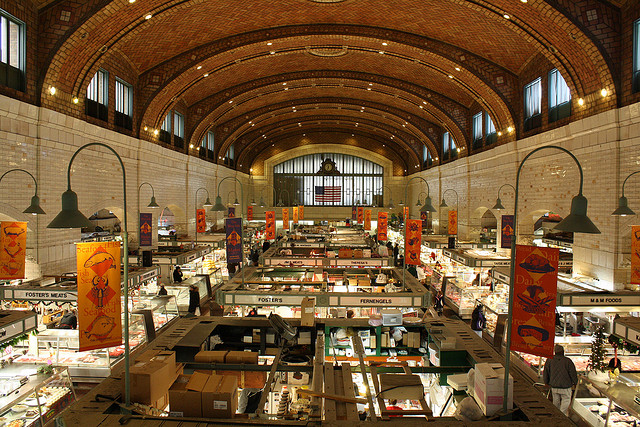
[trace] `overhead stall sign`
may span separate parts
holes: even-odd
[[[640,226],[632,226],[632,233],[631,268],[631,278],[630,283],[635,284],[640,284]]]
[[[226,240],[227,263],[233,264],[242,262],[242,218],[229,218],[225,220]]]
[[[0,279],[11,280],[25,278],[26,248],[27,222],[2,221],[0,224],[0,242],[1,246],[0,261]]]
[[[77,243],[78,322],[79,336],[79,352],[122,345],[121,297],[121,274],[120,270],[121,258],[120,242],[91,242],[89,243]]]
[[[275,239],[276,228],[275,215],[275,211],[267,211],[266,213],[265,211],[266,227],[266,238],[267,240],[271,240]]]
[[[511,248],[512,240],[514,233],[514,215],[502,215],[501,222],[501,248]]]
[[[387,234],[388,217],[388,213],[386,212],[378,212],[378,220],[377,224],[378,228],[378,241],[385,241],[388,239]]]
[[[248,206],[247,209],[247,220],[249,221],[253,221],[253,206]]]
[[[352,208],[352,220],[357,220],[357,208],[358,207],[354,206]]]
[[[364,230],[371,230],[371,210],[365,210],[364,213]]]
[[[283,208],[282,211],[282,217],[283,225],[283,229],[289,229],[289,209],[287,208]]]
[[[296,224],[298,223],[299,217],[299,211],[297,206],[295,207],[293,207],[293,223]]]
[[[448,234],[451,235],[455,235],[457,234],[458,224],[458,212],[454,210],[448,212]]]
[[[196,222],[197,232],[200,233],[204,233],[206,230],[206,214],[205,209],[197,209],[196,212]]]
[[[405,248],[405,264],[420,265],[421,263],[420,258],[420,254],[422,234],[422,224],[421,220],[407,220],[406,225]]]
[[[301,205],[299,207],[298,205],[298,210],[299,220],[304,220],[304,207],[305,206]]]
[[[140,246],[145,247],[152,246],[152,213],[140,213],[139,215],[140,221],[139,219],[140,229]]]
[[[362,207],[358,207],[357,210],[357,220],[359,224],[362,224],[364,221],[364,208]]]

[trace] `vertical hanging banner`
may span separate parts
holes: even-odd
[[[631,240],[632,244],[631,253],[631,277],[630,284],[640,284],[640,226],[632,226],[632,236]]]
[[[266,234],[265,238],[268,240],[272,240],[276,238],[276,228],[275,215],[275,211],[267,211],[266,213],[265,211],[266,227]]]
[[[228,207],[228,212],[227,217],[230,218],[235,218],[236,216],[235,211],[236,211],[235,207]]]
[[[427,229],[429,228],[428,223],[428,212],[420,212],[420,216],[422,223],[422,227],[423,229]]]
[[[299,219],[298,215],[299,215],[298,207],[293,207],[293,223],[296,224],[298,223],[298,219]]]
[[[405,264],[420,265],[421,263],[420,258],[420,254],[422,234],[422,220],[414,220],[408,219],[406,223],[405,250]]]
[[[388,217],[388,213],[386,212],[378,212],[378,220],[377,224],[378,230],[378,241],[386,241],[388,240],[387,233]]]
[[[206,213],[205,209],[197,209],[196,212],[196,229],[198,233],[204,233],[206,230]]]
[[[555,314],[557,287],[557,273],[559,257],[559,248],[543,248],[532,246],[516,245],[513,305],[513,314],[511,340],[511,350],[519,351],[548,358],[553,357],[554,351],[555,325]]]
[[[458,226],[458,215],[457,211],[449,211],[448,214],[448,234],[451,235],[455,235],[457,234]]]
[[[351,219],[355,221],[356,219],[357,221],[357,208],[358,207],[354,206],[352,208],[352,217]]]
[[[0,242],[1,246],[0,261],[0,279],[6,279],[8,280],[25,278],[26,248],[27,222],[2,221],[0,224]]]
[[[139,213],[140,234],[140,246],[145,247],[152,246],[152,213]]]
[[[301,204],[298,208],[299,220],[304,220],[304,206],[302,205]]]
[[[242,262],[242,218],[229,218],[225,220],[226,242],[227,263],[235,264]]]
[[[511,248],[512,240],[514,233],[514,215],[502,215],[501,220],[501,248]]]
[[[365,210],[364,213],[364,230],[371,230],[371,210]]]
[[[247,209],[247,220],[249,221],[253,221],[253,206],[248,206]]]
[[[121,292],[121,253],[120,242],[92,242],[77,244],[78,325],[79,333],[79,352],[122,345]]]
[[[282,211],[282,217],[283,225],[283,229],[289,229],[289,209],[287,208],[283,208]]]
[[[361,224],[364,222],[364,208],[362,207],[358,207],[357,210],[357,221],[360,225]]]
[[[409,219],[409,215],[410,209],[407,205],[406,207],[403,207],[403,211],[404,221],[408,220]]]

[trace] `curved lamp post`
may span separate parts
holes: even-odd
[[[234,180],[240,184],[241,193],[241,197],[244,201],[243,190],[243,186],[242,182],[233,176],[228,176],[219,181],[217,189],[216,204],[212,207],[212,211],[225,211],[226,207],[222,204],[222,200],[220,194],[220,189],[221,185],[225,180],[229,179]],[[245,280],[245,272],[246,268],[244,256],[244,247],[241,255],[242,265],[241,272],[242,270],[242,283],[244,286]],[[243,216],[241,210],[239,217],[241,219],[240,236],[240,240],[244,245],[243,238]]]
[[[67,189],[62,195],[62,210],[50,223],[46,228],[75,228],[90,227],[94,225],[79,211],[78,206],[77,194],[71,190],[71,184],[70,177],[72,164],[79,152],[86,148],[93,146],[99,146],[104,147],[111,151],[117,158],[120,164],[122,170],[123,184],[123,196],[124,226],[122,234],[123,241],[124,299],[124,352],[125,374],[125,406],[130,407],[130,367],[129,361],[130,357],[129,338],[129,312],[128,299],[129,295],[128,268],[128,237],[127,218],[126,177],[125,168],[121,158],[115,150],[106,144],[94,142],[86,144],[76,150],[69,161],[67,173]]]
[[[150,202],[147,206],[147,208],[155,209],[159,207],[155,199],[155,192],[153,186],[147,182],[142,182],[138,188],[138,198],[137,196],[138,204],[138,220],[139,218],[138,227],[138,245],[140,250],[141,240],[141,231],[142,233],[140,222],[140,190],[145,184],[149,186],[152,190],[152,196]],[[138,263],[140,263],[140,259],[138,259]]]
[[[17,168],[6,171],[0,178],[0,182],[8,173],[16,171],[20,171],[25,173],[29,175],[33,180],[35,184],[35,192],[31,199],[31,203],[29,207],[27,207],[22,213],[31,213],[32,215],[45,214],[44,210],[40,207],[40,203],[38,195],[38,185],[37,181],[33,175],[29,172],[23,169]]]
[[[426,197],[426,192],[422,191],[419,194],[416,205],[414,205],[419,207],[423,205],[422,204],[420,201],[420,197],[424,194]]]
[[[277,205],[275,206],[278,207],[285,207],[285,205],[283,202],[282,195],[283,191],[287,193],[287,197],[288,203],[290,200],[290,195],[287,189],[281,189],[279,193],[279,200]],[[287,207],[288,205],[288,204],[286,205]],[[277,190],[276,191],[277,193]]]
[[[498,193],[498,197],[497,197],[495,205],[491,208],[494,210],[503,210],[506,208],[502,205],[501,201],[500,196],[500,191],[501,191],[503,187],[507,186],[511,187],[514,191],[515,193],[515,188],[513,185],[506,183],[508,184],[504,184],[499,188]]]
[[[203,187],[201,187],[196,190],[195,197],[194,206],[196,210],[196,218],[195,241],[195,245],[197,248],[197,240],[198,236],[197,225],[197,199],[198,193],[200,190],[204,190],[207,194],[207,198],[204,204],[203,205],[204,208],[213,206],[211,202],[210,201],[210,197],[209,193],[207,189]]]
[[[263,195],[261,195],[259,206],[262,207],[268,207],[264,200]],[[275,195],[276,193],[277,195],[277,191],[276,189],[273,185],[269,184],[264,184],[265,187],[269,187],[273,189]],[[272,204],[272,206],[275,206],[275,204]],[[275,202],[275,199],[274,200]]]
[[[619,199],[618,208],[611,214],[615,216],[620,216],[635,215],[635,212],[628,207],[628,201],[624,194],[624,188],[627,181],[630,177],[636,174],[640,173],[640,171],[636,171],[628,175],[625,179],[622,186],[622,195]]]
[[[388,209],[394,209],[395,207],[393,203],[393,198],[391,189],[388,186],[384,185],[377,190],[378,191],[384,190],[384,188],[388,189],[390,198],[389,200]],[[383,198],[383,208],[384,206],[384,196]]]
[[[233,193],[234,193],[235,197],[235,201],[233,203],[234,206],[236,206],[240,205],[239,200],[238,202],[237,194],[235,190],[230,190],[228,193],[228,199],[230,202],[230,194]]]
[[[517,171],[514,202],[514,229],[511,244],[511,250],[510,271],[508,305],[507,338],[505,357],[505,369],[503,399],[503,412],[507,414],[508,398],[508,387],[509,381],[511,337],[513,316],[513,293],[515,277],[516,239],[519,186],[520,175],[523,165],[530,156],[539,151],[545,149],[555,149],[560,150],[570,155],[578,167],[580,175],[579,193],[572,200],[570,214],[563,220],[555,226],[555,229],[560,231],[577,232],[599,234],[599,230],[587,216],[587,199],[582,195],[583,181],[583,170],[577,158],[568,150],[558,146],[549,145],[540,147],[530,152],[521,162]]]
[[[436,209],[432,206],[431,201],[429,194],[430,192],[428,182],[424,178],[420,177],[413,177],[408,180],[405,186],[405,201],[407,198],[407,194],[409,183],[415,179],[422,180],[426,184],[427,188],[427,194],[424,205],[420,209],[421,212],[436,212]],[[408,216],[405,220],[403,211],[404,235],[404,245],[405,255],[403,258],[403,272],[402,276],[403,286],[406,286],[405,278],[406,268],[406,247],[407,243],[406,238],[406,232]]]

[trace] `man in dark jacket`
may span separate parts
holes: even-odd
[[[554,405],[560,409],[567,416],[572,394],[572,387],[576,385],[578,381],[577,373],[574,363],[568,358],[564,356],[564,349],[560,344],[555,344],[555,355],[552,359],[548,359],[545,364],[543,375],[544,383],[551,386]]]
[[[199,308],[200,304],[200,297],[198,288],[194,285],[191,285],[189,289],[189,302],[188,311],[191,315],[195,315],[196,309],[197,308]]]

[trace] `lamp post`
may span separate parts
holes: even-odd
[[[37,188],[38,190],[38,185],[37,181],[33,175],[29,172],[23,169],[17,168],[6,171],[0,178],[0,183],[4,177],[11,172],[18,171],[23,172],[29,175],[33,180],[35,184],[35,192],[31,199],[31,203],[29,207],[27,207],[22,213],[31,213],[32,215],[45,214],[44,210],[40,206],[39,198]]]
[[[279,193],[279,200],[277,205],[275,206],[280,207],[284,207],[285,205],[282,199],[282,193],[285,192],[287,193],[287,202],[286,206],[289,206],[290,196],[289,192],[285,189],[281,189]]]
[[[422,206],[421,202],[420,201],[420,197],[424,194],[426,197],[426,192],[422,191],[419,194],[417,201],[415,206],[419,206],[418,207]]]
[[[226,207],[222,204],[222,200],[220,194],[220,189],[221,185],[225,180],[230,179],[237,181],[240,185],[241,193],[241,197],[244,201],[243,192],[243,184],[237,178],[232,176],[228,176],[219,181],[217,191],[216,202],[212,209],[214,211],[224,211]],[[241,254],[242,268],[241,267],[242,275],[242,284],[244,287],[245,279],[245,273],[246,265],[244,257],[244,247],[243,234],[244,236],[243,227],[243,221],[242,210],[239,216],[241,220],[240,235],[240,240],[243,246],[243,249]]]
[[[458,213],[459,205],[459,196],[456,190],[452,189],[448,189],[443,192],[443,196],[442,201],[440,205],[441,208],[445,208],[448,207],[445,200],[445,196],[447,192],[451,191],[455,193],[456,197],[456,213]],[[458,240],[458,228],[456,225],[456,240]]]
[[[506,183],[508,184],[504,184],[499,188],[498,192],[498,196],[496,200],[496,204],[491,208],[494,210],[503,210],[506,208],[502,205],[501,201],[500,196],[500,191],[501,191],[503,187],[507,186],[511,187],[514,191],[515,193],[515,188],[513,185]]]
[[[635,212],[628,207],[628,201],[624,194],[624,188],[627,181],[630,177],[636,174],[640,173],[640,171],[635,171],[637,172],[633,172],[626,177],[623,183],[622,190],[622,195],[619,199],[618,208],[611,214],[615,216],[620,216],[635,215]]]
[[[422,180],[426,184],[427,188],[427,194],[424,205],[420,209],[421,212],[436,212],[436,209],[432,206],[431,201],[429,194],[430,192],[428,182],[424,178],[420,177],[413,177],[405,184],[405,200],[407,200],[407,194],[409,183],[415,179]],[[403,286],[406,286],[405,278],[406,268],[406,245],[407,247],[406,234],[408,216],[406,220],[403,217],[404,229],[404,245],[405,255],[403,258],[403,271],[402,278]]]
[[[204,190],[207,194],[207,198],[204,204],[202,205],[205,207],[211,207],[212,203],[210,202],[210,198],[209,193],[207,189],[203,187],[201,187],[196,190],[195,197],[194,206],[196,211],[195,238],[195,246],[197,247],[198,230],[197,229],[197,199],[198,193],[200,190]]]
[[[230,190],[228,193],[228,198],[227,200],[231,201],[230,197],[230,194],[233,193],[234,193],[235,197],[236,197],[234,202],[232,203],[235,207],[236,206],[240,205],[239,200],[238,202],[237,194],[235,190]],[[231,204],[231,202],[228,203]]]
[[[581,165],[575,156],[568,150],[558,146],[548,145],[532,150],[521,162],[517,170],[514,203],[514,229],[511,244],[510,275],[509,284],[507,333],[507,340],[505,354],[505,369],[503,399],[503,412],[507,414],[508,401],[511,335],[513,318],[513,293],[515,277],[516,239],[519,186],[520,175],[523,165],[530,156],[539,151],[545,149],[558,149],[570,155],[578,167],[580,174],[579,194],[572,199],[570,214],[562,221],[556,225],[555,229],[562,231],[579,232],[596,234],[600,233],[599,229],[593,224],[586,214],[587,208],[587,199],[582,195],[583,181],[583,173]]]
[[[393,198],[391,190],[388,186],[384,185],[377,190],[378,191],[383,191],[385,188],[389,190],[390,199],[389,202],[388,209],[394,209],[395,207],[393,203]],[[383,199],[383,203],[382,203],[384,206],[384,196]]]
[[[93,224],[79,211],[78,206],[77,194],[71,190],[71,184],[70,177],[72,164],[76,156],[84,149],[93,146],[99,146],[104,147],[111,151],[117,158],[122,169],[123,185],[123,196],[124,228],[122,233],[123,245],[124,295],[124,352],[125,374],[125,407],[130,407],[130,370],[129,361],[130,357],[129,338],[129,313],[128,298],[129,294],[128,269],[128,234],[127,219],[126,174],[124,165],[121,158],[115,150],[106,144],[96,142],[86,144],[76,150],[69,161],[67,173],[67,189],[62,195],[62,210],[50,223],[46,228],[74,228],[91,227]]]

